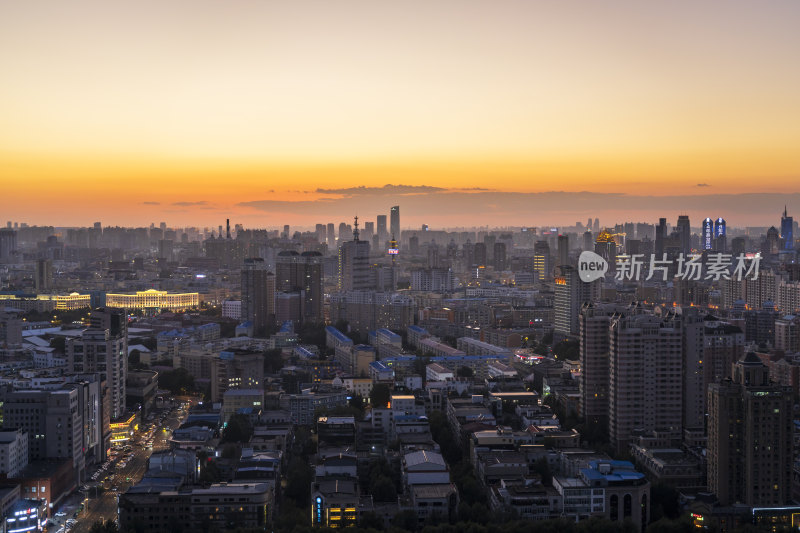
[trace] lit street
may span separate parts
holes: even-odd
[[[97,483],[91,482],[87,483],[88,489],[84,494],[89,495],[87,508],[78,518],[78,522],[71,531],[78,533],[84,533],[89,531],[93,523],[97,521],[117,520],[117,500],[118,494],[123,493],[133,485],[140,481],[146,472],[148,460],[152,453],[169,449],[168,441],[173,430],[180,426],[183,417],[178,416],[178,408],[173,408],[160,426],[149,431],[150,424],[159,422],[157,417],[150,423],[143,421],[140,425],[140,430],[132,441],[131,457],[127,462],[124,467],[120,466],[127,454],[122,453],[111,466],[106,479],[100,479]],[[147,447],[146,443],[151,433],[153,440],[152,450]],[[58,529],[51,528],[51,532]]]

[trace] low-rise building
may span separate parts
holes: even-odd
[[[267,526],[274,502],[274,493],[269,483],[224,483],[214,484],[206,488],[185,488],[178,484],[167,487],[151,482],[146,478],[118,498],[120,530],[143,528],[150,531],[171,531],[179,525],[190,530],[223,530],[233,528],[263,528]]]

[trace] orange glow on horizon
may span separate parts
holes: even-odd
[[[134,5],[82,0],[68,3],[8,2],[0,5],[0,64],[5,78],[0,90],[0,208],[7,220],[44,224],[146,224],[155,219],[178,225],[207,225],[228,215],[251,226],[321,222],[333,216],[329,210],[312,221],[318,204],[343,198],[316,190],[397,184],[467,191],[474,189],[526,193],[556,191],[658,196],[754,193],[800,193],[800,119],[800,36],[795,27],[800,4],[787,2],[764,6],[723,2],[652,4],[629,1],[572,4],[502,0],[490,3],[410,0],[401,4],[348,0],[333,4],[234,2],[233,6],[210,0],[140,1]],[[425,209],[426,222],[457,225],[477,222],[471,214]],[[565,204],[564,220],[584,218]],[[408,207],[415,199],[409,194],[396,200]],[[362,207],[351,202],[344,208],[347,213]],[[378,209],[374,202],[363,202],[364,210]],[[259,209],[244,203],[270,201]],[[516,221],[529,215],[518,208]]]

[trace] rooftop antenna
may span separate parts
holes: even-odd
[[[353,235],[354,241],[359,241],[358,219],[358,217],[356,214],[354,221],[354,228]]]

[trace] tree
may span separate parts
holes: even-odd
[[[557,343],[553,348],[553,352],[557,357],[573,361],[578,360],[580,356],[579,342],[574,340],[565,340]]]
[[[223,450],[221,455],[223,459],[237,459],[238,452],[238,448],[234,443],[229,443],[224,446]]]
[[[369,511],[362,513],[359,519],[359,525],[360,529],[367,529],[384,530],[384,522],[383,518],[376,513],[372,511]]]
[[[358,409],[363,415],[364,403],[364,398],[358,394],[354,394],[348,402],[348,406]]]
[[[413,370],[416,375],[421,375],[424,379],[426,375],[426,368],[429,363],[430,365],[430,357],[418,356],[413,362]]]
[[[158,379],[160,387],[168,390],[174,394],[179,395],[184,395],[194,390],[194,379],[185,368],[178,368],[176,369],[160,373]]]
[[[686,533],[696,530],[693,526],[690,518],[688,514],[675,520],[671,520],[667,518],[662,518],[656,521],[652,521],[648,526],[645,533]],[[740,531],[738,528],[734,531]]]
[[[65,354],[66,338],[62,336],[53,337],[50,341],[50,347],[54,348],[56,352],[61,354]]]
[[[472,378],[474,375],[472,368],[466,366],[462,366],[457,369],[457,373],[455,374],[459,377],[466,378]]]
[[[310,488],[314,473],[308,464],[298,457],[294,457],[290,462],[287,468],[286,475],[287,482],[284,494],[286,498],[292,500],[294,504],[302,509],[307,508],[310,502]]]
[[[390,478],[382,475],[375,478],[370,485],[370,492],[372,495],[375,502],[395,502],[397,499],[397,493],[394,484]]]
[[[539,474],[541,477],[542,483],[546,485],[550,485],[552,481],[552,475],[549,464],[546,457],[541,457],[534,463],[533,468],[533,472]]]
[[[151,351],[157,350],[157,339],[154,337],[145,337],[141,342],[142,346],[143,345]]]
[[[120,533],[117,524],[113,521],[104,521],[98,520],[92,524],[90,529],[90,533]]]
[[[222,442],[230,442],[245,443],[249,441],[252,435],[253,429],[247,417],[241,414],[234,414],[229,419],[226,427],[224,428],[222,436]]]
[[[416,512],[412,510],[406,510],[398,513],[393,517],[391,522],[393,526],[400,528],[406,531],[416,531],[418,526],[418,518]]]
[[[209,484],[221,481],[221,472],[215,461],[211,457],[206,457],[203,459],[201,458],[200,464],[201,468],[200,472],[199,481],[203,484]]]
[[[278,373],[283,366],[284,362],[282,356],[282,349],[269,349],[264,352],[264,373]]]
[[[391,398],[391,392],[387,384],[377,383],[372,388],[370,395],[370,402],[373,408],[382,408],[387,406]]]
[[[304,322],[297,332],[302,343],[305,344],[315,345],[323,350],[326,343],[326,336],[325,325],[321,323]]]
[[[675,488],[663,483],[654,483],[651,488],[651,522],[657,522],[663,517],[670,519],[674,519],[680,516],[680,496],[678,492]]]

